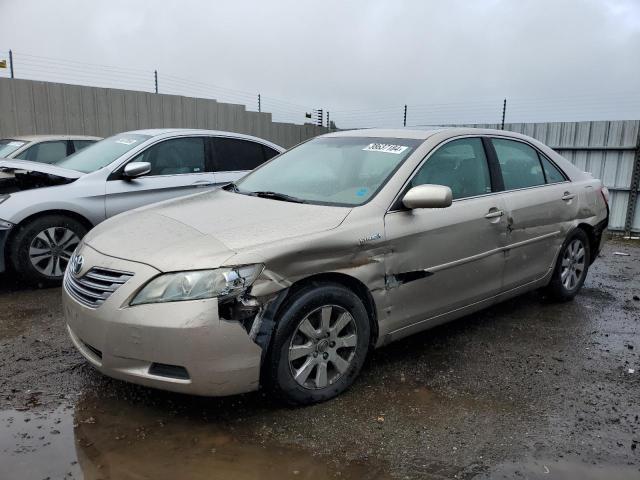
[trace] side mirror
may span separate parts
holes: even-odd
[[[452,192],[449,187],[441,185],[426,184],[411,188],[405,195],[402,200],[403,205],[409,209],[428,208],[444,208],[449,207],[452,203]]]
[[[151,164],[148,162],[129,162],[125,167],[123,171],[123,175],[128,178],[134,178],[142,176],[150,173],[151,169]]]

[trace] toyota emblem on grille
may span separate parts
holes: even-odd
[[[71,270],[76,277],[80,272],[82,269],[84,261],[84,259],[82,255],[75,255],[71,261]]]

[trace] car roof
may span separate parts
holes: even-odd
[[[275,147],[283,152],[284,148],[266,139],[245,134],[233,132],[216,130],[180,128],[157,128],[155,129],[145,129],[122,132],[119,134],[139,134],[154,137],[162,135],[193,134],[231,137],[256,141],[268,145]]]
[[[29,142],[36,142],[56,140],[101,140],[103,137],[80,135],[57,135],[53,134],[51,135],[23,135],[7,136],[6,139]]]
[[[444,134],[445,136],[480,135],[506,136],[524,139],[530,139],[530,137],[514,132],[496,129],[464,127],[431,127],[417,128],[408,128],[384,129],[378,128],[350,130],[335,132],[323,135],[323,137],[371,137],[411,139],[426,140],[432,136],[438,134]]]

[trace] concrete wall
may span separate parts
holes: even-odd
[[[23,134],[86,134],[106,137],[123,131],[146,128],[181,127],[232,131],[261,137],[287,148],[307,139],[327,132],[325,128],[309,125],[298,125],[273,121],[270,113],[247,111],[244,105],[221,103],[213,100],[162,94],[17,79],[0,78],[0,138]]]

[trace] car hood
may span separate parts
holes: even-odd
[[[37,172],[69,179],[77,179],[84,175],[84,174],[80,172],[59,167],[54,165],[25,160],[0,159],[0,171],[5,170],[13,171],[17,170],[29,172]]]
[[[164,202],[122,214],[104,222],[90,232],[85,238],[86,243],[103,254],[147,264],[162,271],[173,271],[186,269],[213,268],[224,264],[236,254],[244,250],[259,250],[261,245],[271,244],[332,229],[338,226],[350,212],[350,208],[301,204],[249,196],[218,189],[213,191]]]

